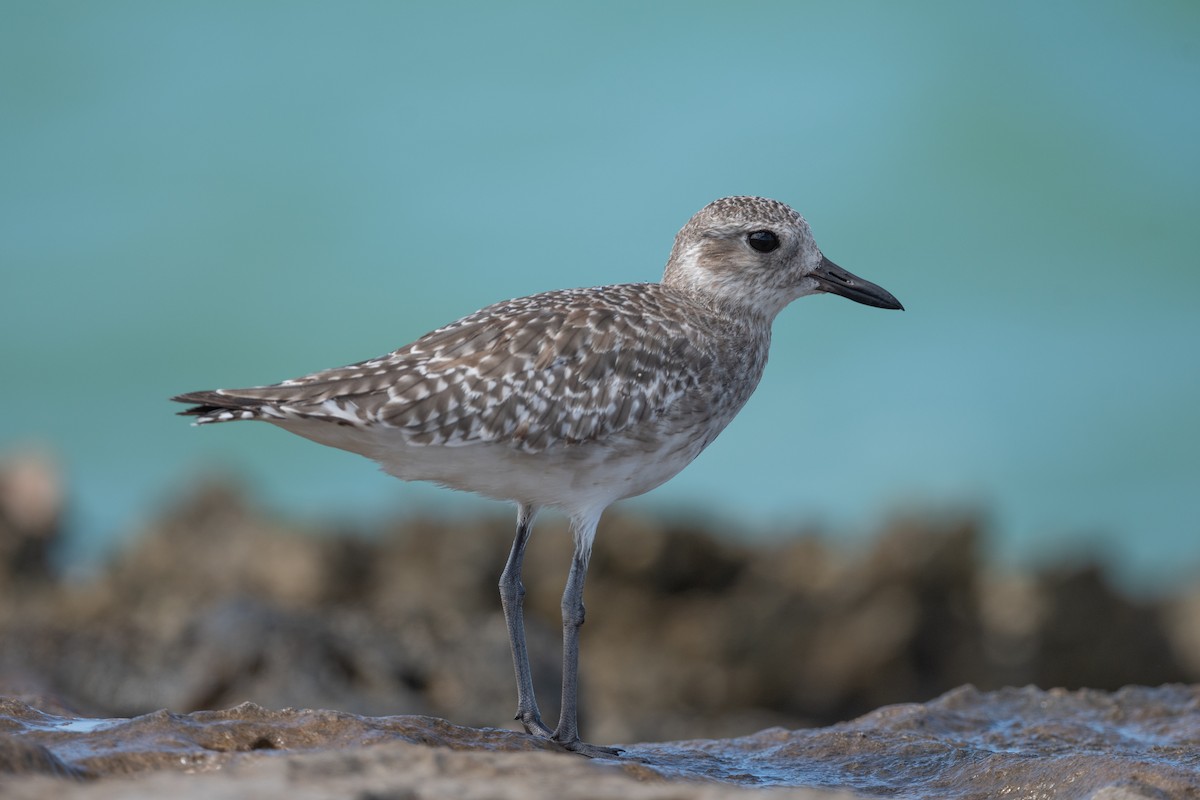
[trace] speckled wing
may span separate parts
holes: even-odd
[[[704,404],[700,398],[712,358],[686,337],[678,323],[682,302],[654,283],[549,292],[493,305],[435,331],[386,356],[264,387],[197,393],[176,399],[202,404],[189,411],[207,421],[246,418],[277,420],[304,418],[354,425],[384,426],[398,430],[410,444],[452,446],[502,441],[531,454],[557,445],[580,443],[623,434],[635,437],[656,418]]]

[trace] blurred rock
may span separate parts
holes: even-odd
[[[1198,679],[1175,654],[1183,650],[1182,644],[1174,647],[1169,639],[1173,633],[1167,610],[1159,603],[1150,604],[1132,601],[1114,591],[1097,565],[1090,565],[1065,571],[1053,570],[1042,577],[1042,590],[1047,606],[1052,609],[1038,631],[1032,670],[1037,680],[1047,686],[1117,688],[1128,683],[1156,684]]]
[[[64,492],[60,474],[53,460],[45,452],[31,451],[8,456],[0,464],[0,597],[7,587],[44,581],[49,575],[51,554],[60,534],[64,507]]]

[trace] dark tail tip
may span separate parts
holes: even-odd
[[[177,395],[170,398],[170,401],[194,404],[189,408],[176,413],[181,416],[189,416],[204,417],[226,411],[243,411],[249,406],[257,405],[256,401],[246,398],[242,398],[223,394],[218,391],[206,390]]]

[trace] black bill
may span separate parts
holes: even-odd
[[[886,309],[903,310],[903,306],[890,292],[875,284],[858,277],[822,256],[822,260],[818,268],[810,275],[818,282],[821,291],[838,295],[862,304]]]

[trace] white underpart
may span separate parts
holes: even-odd
[[[537,507],[556,507],[573,516],[595,513],[618,500],[640,495],[666,482],[692,461],[718,432],[710,429],[701,437],[695,429],[660,433],[652,450],[637,446],[613,448],[610,443],[567,445],[531,455],[504,443],[480,443],[449,446],[410,445],[403,430],[379,426],[333,425],[320,420],[283,419],[271,421],[279,427],[322,444],[362,454],[378,462],[386,472],[407,481],[427,481],[497,499],[513,501]]]

